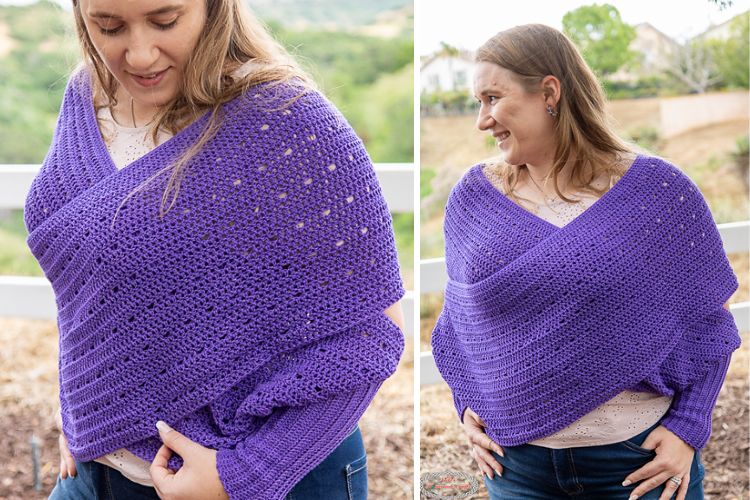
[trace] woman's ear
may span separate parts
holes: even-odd
[[[560,82],[558,78],[552,75],[547,75],[542,79],[541,84],[545,103],[555,109],[560,98]]]

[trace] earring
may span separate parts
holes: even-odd
[[[558,112],[553,109],[551,105],[548,104],[546,109],[548,114],[552,117],[554,118],[555,117],[558,115]]]

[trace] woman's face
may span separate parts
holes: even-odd
[[[206,18],[205,0],[79,0],[81,12],[88,34],[103,62],[128,94],[142,106],[160,106],[166,104],[176,97],[183,74],[184,65],[195,46],[204,26]]]
[[[476,125],[481,130],[490,132],[496,140],[498,148],[503,152],[505,161],[512,165],[528,164],[534,166],[546,165],[553,160],[555,149],[554,128],[556,120],[547,113],[547,96],[542,92],[528,93],[516,78],[514,72],[493,63],[479,62],[474,73],[474,94],[481,104]]]

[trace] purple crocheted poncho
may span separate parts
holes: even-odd
[[[175,205],[162,219],[158,213],[168,174],[128,200],[112,222],[118,205],[132,190],[194,143],[208,121],[208,113],[138,160],[118,171],[109,156],[97,126],[88,74],[80,71],[68,84],[51,148],[28,194],[25,209],[28,244],[54,289],[58,311],[60,400],[64,433],[77,460],[91,460],[123,447],[150,463],[161,445],[155,423],[161,419],[203,446],[216,449],[218,474],[231,499],[279,499],[338,446],[357,423],[384,380],[394,372],[405,344],[402,333],[383,311],[403,296],[390,215],[370,160],[362,144],[342,115],[321,95],[313,90],[284,109],[277,109],[298,92],[291,85],[255,87],[222,107],[224,123],[216,135],[190,162]],[[179,469],[183,459],[173,454],[169,467]]]
[[[661,423],[697,450],[705,446],[711,431],[711,415],[733,351],[741,344],[732,315],[722,307],[738,286],[711,213],[695,183],[676,167],[658,158],[639,156],[620,180],[578,218],[560,228],[528,212],[500,192],[483,174],[481,164],[471,168],[451,191],[445,214],[446,263],[449,277],[443,309],[432,334],[433,355],[440,372],[452,390],[459,419],[468,406],[487,423],[487,434],[500,445],[514,446],[554,434],[626,389],[674,396],[672,405]]]

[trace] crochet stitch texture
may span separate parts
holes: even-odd
[[[193,144],[209,119],[206,114],[143,157],[118,171],[107,153],[95,120],[89,74],[79,71],[68,83],[51,148],[26,198],[25,217],[30,248],[53,287],[58,308],[60,396],[63,427],[71,452],[80,461],[90,460],[123,447],[150,463],[161,445],[155,425],[160,418],[196,442],[217,450],[217,470],[231,499],[280,499],[351,432],[384,380],[394,372],[405,344],[402,333],[383,311],[403,296],[390,215],[364,146],[341,114],[321,95],[313,90],[284,109],[276,109],[297,93],[293,85],[257,86],[223,106],[224,122],[218,133],[192,160],[175,205],[163,219],[157,215],[167,175],[127,201],[111,225],[118,205],[131,191]],[[168,463],[173,470],[182,466],[182,458],[174,454]]]
[[[624,390],[645,391],[676,397],[661,423],[696,449],[702,448],[710,437],[712,412],[733,352],[741,341],[731,314],[722,307],[738,286],[711,213],[696,185],[678,168],[656,157],[639,156],[620,180],[596,202],[562,229],[528,212],[498,191],[482,173],[482,165],[474,165],[452,189],[446,208],[444,227],[448,278],[443,309],[432,334],[433,353],[438,369],[452,390],[459,419],[468,405],[487,423],[486,433],[500,445],[515,446],[555,433]]]

